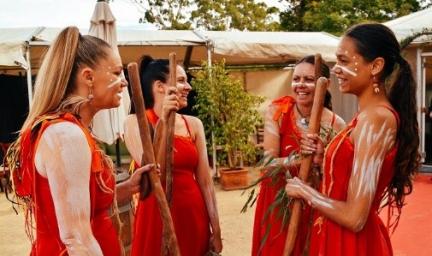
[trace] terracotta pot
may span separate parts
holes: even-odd
[[[222,168],[219,170],[220,176],[220,181],[221,185],[224,190],[232,190],[241,189],[246,187],[249,185],[248,170],[244,168],[237,168],[233,169],[227,168]]]

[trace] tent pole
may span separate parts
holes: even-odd
[[[212,154],[213,158],[212,165],[214,176],[215,177],[219,177],[219,175],[217,169],[217,156],[215,138],[213,130],[211,134],[212,146]],[[207,43],[207,58],[209,70],[210,74],[209,75],[211,80],[211,69],[212,65],[211,50],[211,45],[209,41]],[[211,117],[211,121],[212,127],[214,126],[214,122],[213,115]]]
[[[32,82],[32,72],[31,65],[30,50],[30,46],[31,45],[27,44],[26,51],[26,60],[28,65],[26,70],[27,76],[27,85],[28,95],[29,109],[30,111],[32,100],[33,95]]]

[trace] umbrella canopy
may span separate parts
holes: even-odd
[[[96,137],[107,144],[113,144],[117,138],[121,138],[124,133],[123,123],[130,109],[130,97],[127,88],[123,89],[122,101],[119,107],[111,109],[99,111],[95,116],[93,122],[93,132]],[[114,51],[118,53],[117,42],[117,37],[115,25],[115,19],[111,11],[107,2],[99,0],[96,4],[91,20],[91,23],[88,34],[102,39],[109,43],[112,47]]]

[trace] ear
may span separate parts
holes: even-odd
[[[164,83],[163,83],[159,80],[157,80],[153,82],[153,87],[156,91],[157,92],[163,94],[165,93],[165,88]]]
[[[384,58],[381,57],[377,57],[376,59],[371,62],[371,73],[374,77],[375,76],[382,72],[384,68],[385,62]]]
[[[87,84],[91,84],[94,80],[94,70],[89,67],[86,67],[82,68],[79,74],[81,76],[80,78]]]

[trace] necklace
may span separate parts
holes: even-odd
[[[299,123],[301,127],[306,128],[304,129],[308,128],[309,122],[309,120],[310,116],[303,115],[299,108],[297,104],[295,104],[296,108],[297,111],[300,116],[299,122],[297,123]]]

